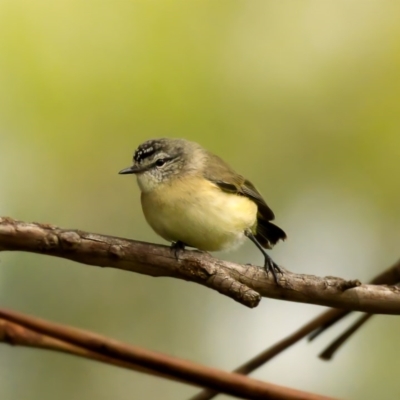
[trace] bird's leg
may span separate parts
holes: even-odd
[[[181,252],[185,250],[185,243],[184,243],[180,241],[176,241],[171,244],[171,252],[172,250],[174,254],[176,259],[178,259]]]
[[[245,230],[245,234],[258,248],[262,253],[264,256],[264,267],[268,275],[269,271],[271,271],[275,280],[276,284],[279,284],[278,281],[276,272],[283,274],[283,273],[279,267],[271,258],[265,251],[261,245],[250,230]]]

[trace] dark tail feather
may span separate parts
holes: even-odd
[[[271,223],[260,218],[258,219],[256,235],[255,236],[261,245],[266,248],[271,248],[280,240],[285,240],[286,236],[285,232],[277,226]]]

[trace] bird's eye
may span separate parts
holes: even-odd
[[[161,167],[165,165],[166,161],[165,159],[158,159],[155,164],[156,164],[157,167]]]

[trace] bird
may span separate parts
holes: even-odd
[[[141,193],[141,204],[146,221],[157,234],[170,242],[177,258],[186,246],[209,252],[234,249],[248,238],[254,243],[264,256],[264,268],[267,273],[271,272],[277,285],[278,281],[277,273],[284,274],[279,267],[263,249],[271,249],[280,240],[286,240],[286,234],[281,228],[271,222],[276,217],[254,185],[247,179],[233,170],[223,159],[205,149],[198,143],[184,139],[159,138],[148,140],[139,145],[134,153],[132,166],[119,171],[119,174],[135,174]]]

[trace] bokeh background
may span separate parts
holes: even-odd
[[[278,245],[271,255],[278,263],[295,272],[368,280],[399,258],[400,175],[400,44],[399,3],[391,1],[161,1],[54,1],[2,0],[0,8],[0,214],[28,221],[47,222],[66,227],[160,243],[164,243],[146,224],[140,208],[139,191],[133,178],[117,175],[118,170],[129,165],[136,145],[149,138],[164,136],[191,138],[220,155],[255,183],[277,215],[277,222],[288,234],[288,241]],[[37,255],[2,253],[0,268],[0,296],[1,306],[105,334],[130,343],[228,370],[247,360],[322,311],[320,307],[264,299],[259,307],[251,311],[227,298],[195,284],[164,278],[157,279],[126,272],[92,267]],[[311,344],[303,341],[257,371],[255,377],[282,385],[347,399],[391,399],[399,397],[398,317],[379,316],[371,320],[338,354],[332,362],[321,362],[316,356],[346,324],[342,324]],[[5,400],[36,399],[184,399],[197,392],[196,388],[60,354],[2,345],[0,349],[0,398]],[[260,254],[250,242],[237,251],[217,256],[240,262],[263,263]]]

